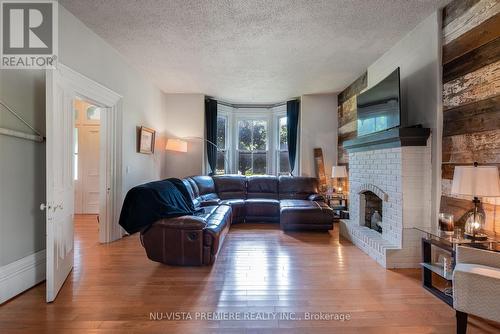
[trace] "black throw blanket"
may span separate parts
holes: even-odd
[[[195,210],[188,191],[182,181],[174,178],[152,182],[137,186],[129,190],[124,201],[120,216],[119,223],[128,233],[132,234],[141,230],[161,219],[193,214]]]

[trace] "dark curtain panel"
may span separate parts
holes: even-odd
[[[288,148],[290,167],[290,172],[292,176],[294,170],[297,152],[298,136],[298,124],[299,118],[300,100],[292,100],[287,102],[287,134]]]
[[[205,112],[206,134],[206,148],[208,161],[211,171],[210,175],[215,174],[216,167],[217,153],[217,149],[216,145],[217,139],[217,101],[212,99],[205,99]]]

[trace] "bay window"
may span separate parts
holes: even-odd
[[[284,175],[289,174],[290,170],[288,154],[287,131],[286,104],[268,108],[254,107],[238,108],[219,103],[218,108],[217,131],[217,157],[216,174],[228,173],[246,175],[261,175],[265,174]]]

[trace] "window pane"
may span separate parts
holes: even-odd
[[[283,152],[279,152],[279,174],[288,174],[290,171],[289,158],[288,151],[281,151]]]
[[[267,148],[267,123],[264,121],[254,121],[253,128],[253,146],[254,150],[266,150]]]
[[[239,121],[238,124],[238,134],[239,142],[238,149],[248,151],[252,150],[251,133],[251,122],[249,121]]]
[[[239,160],[238,158],[239,163],[238,172],[243,175],[251,175],[252,171],[251,153],[244,153],[240,152],[239,155]]]
[[[282,150],[288,150],[287,135],[287,118],[285,117],[281,117],[279,120],[279,149]]]
[[[93,106],[89,106],[91,107],[88,107],[86,112],[87,114],[87,119],[90,120],[100,120],[100,108]]]
[[[223,151],[218,151],[217,153],[216,170],[216,174],[224,174],[225,172],[225,158],[224,160],[225,152]]]
[[[262,174],[266,174],[267,158],[267,153],[254,153],[253,156],[253,174],[261,175]]]
[[[226,147],[226,119],[223,117],[218,117],[217,120],[217,140],[216,145],[217,145],[219,149],[225,149]]]

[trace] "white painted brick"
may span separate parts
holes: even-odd
[[[408,236],[408,232],[415,226],[425,226],[430,224],[430,210],[431,168],[429,147],[405,147],[349,153],[350,169],[349,173],[350,187],[350,220],[341,224],[341,234],[366,252],[380,264],[389,268],[405,268],[417,266],[420,259],[420,235],[416,238]],[[369,190],[381,197],[385,194],[388,200],[383,202],[383,234],[379,233],[360,225],[359,210],[359,192]]]

